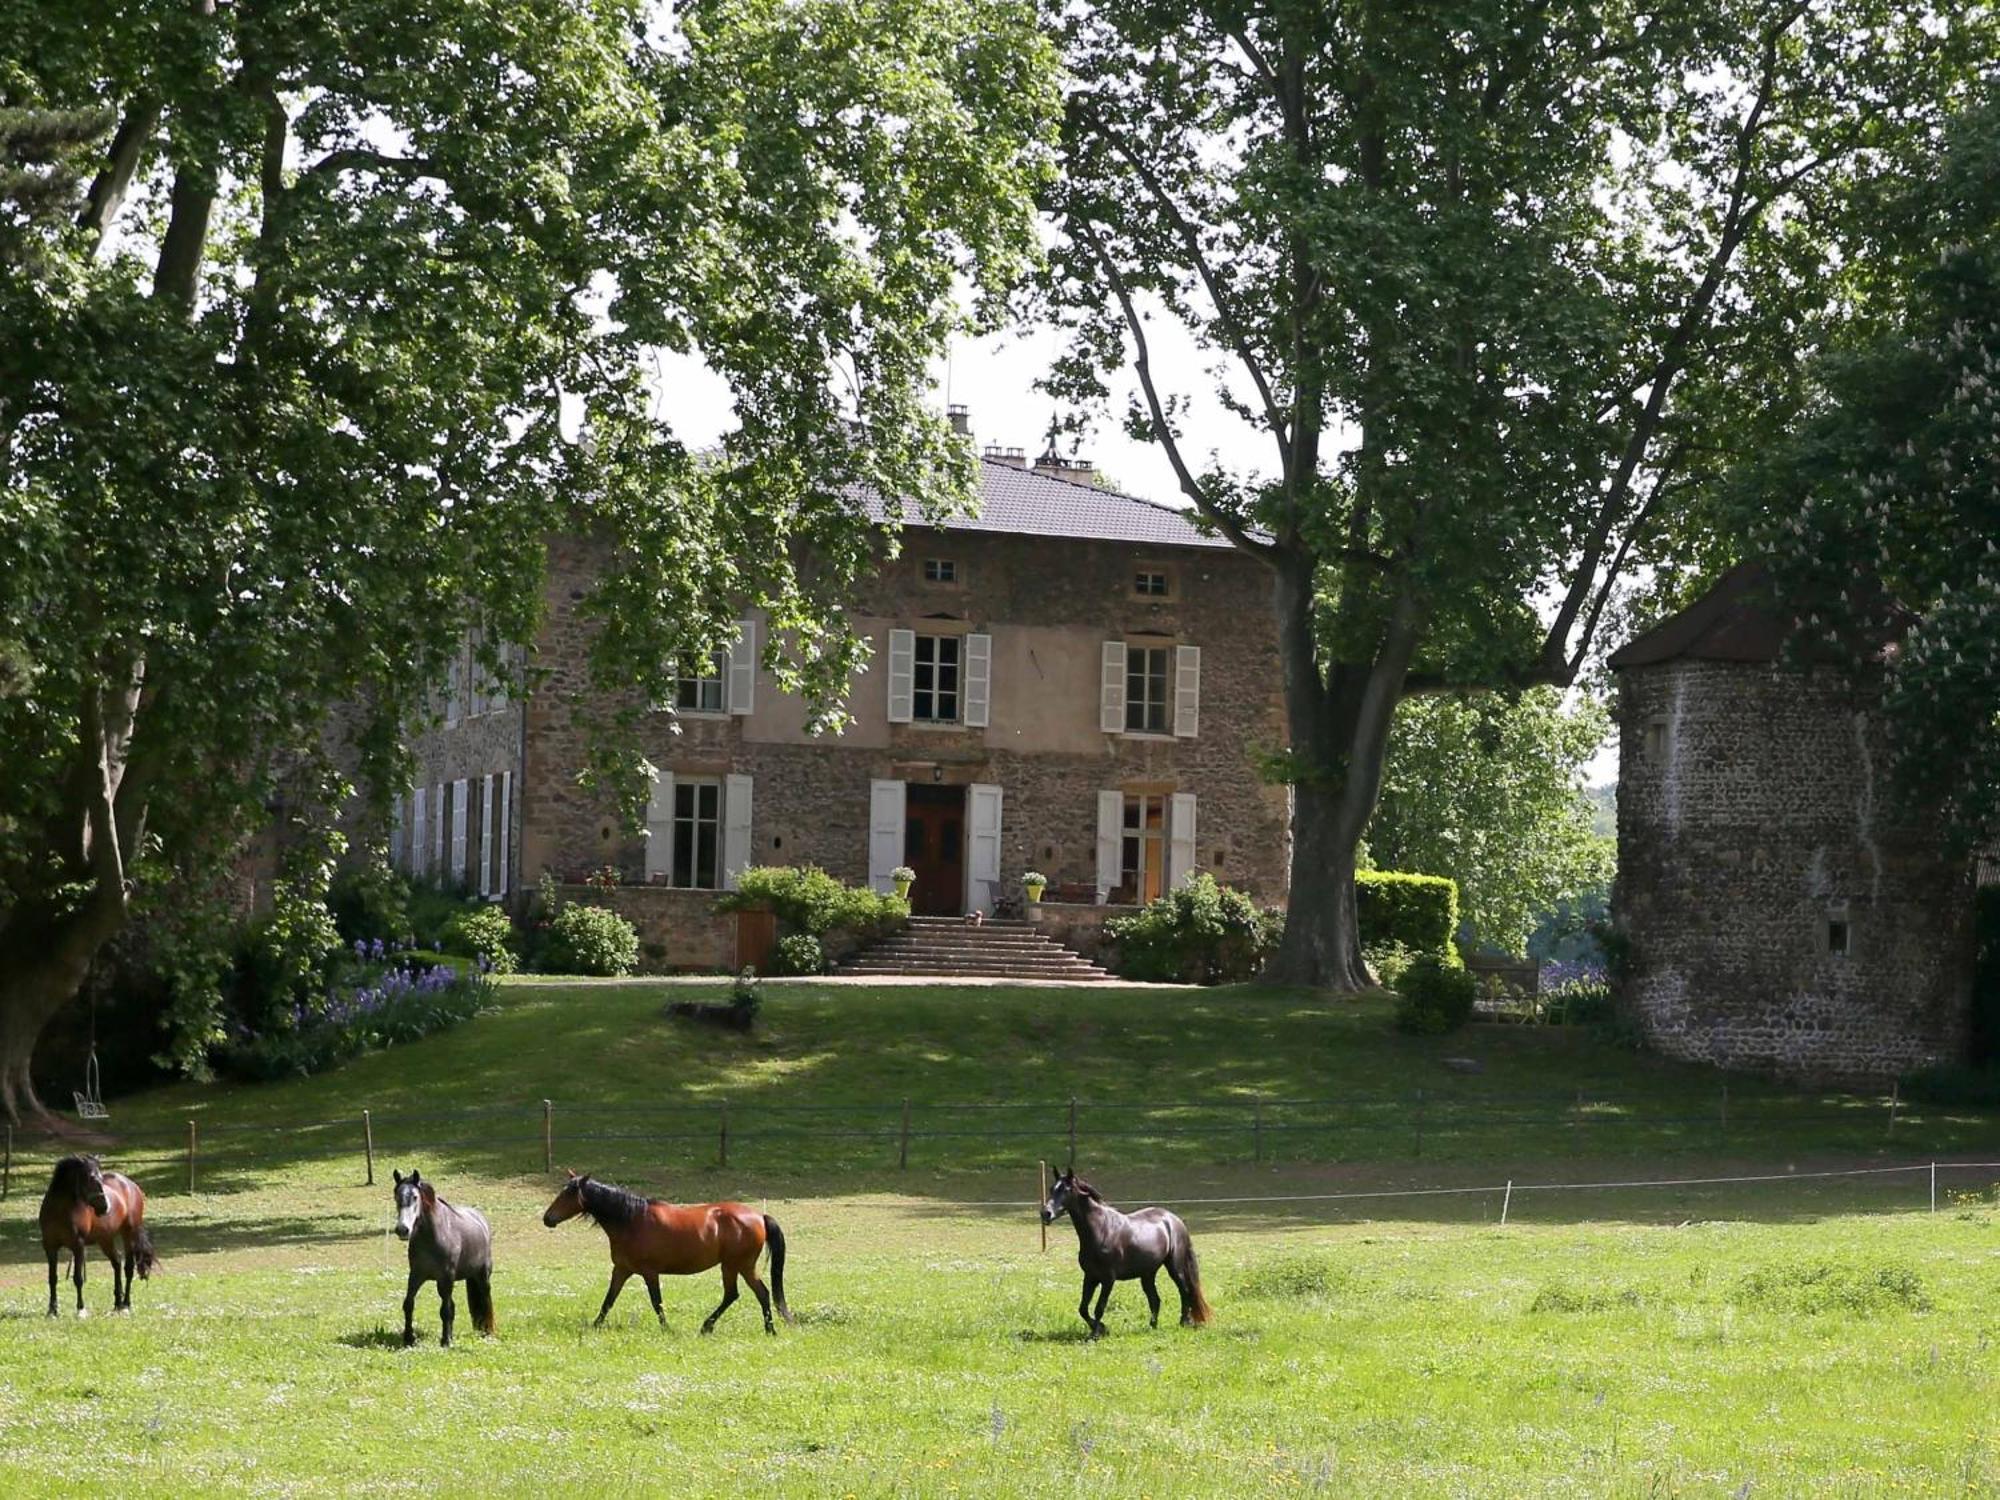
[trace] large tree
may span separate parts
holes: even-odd
[[[1110,370],[1128,365],[1138,385],[1130,427],[1163,446],[1187,499],[1215,529],[1270,568],[1289,722],[1281,763],[1296,793],[1293,894],[1277,975],[1342,988],[1365,984],[1352,913],[1355,850],[1375,804],[1396,705],[1413,692],[1571,683],[1624,579],[1702,540],[1677,523],[1689,487],[1796,401],[1794,361],[1842,290],[1849,188],[1920,146],[1994,47],[1991,7],[1968,0],[1700,0],[1669,7],[1576,0],[1436,0],[1418,5],[1315,0],[1094,0],[1047,9],[1071,73],[1046,309],[1076,334],[1054,387],[1083,402],[1102,399]],[[1257,437],[1268,459],[1237,473],[1188,450],[1185,401],[1200,373],[1158,367],[1148,333],[1162,317],[1184,325],[1213,359],[1212,399]]]
[[[843,684],[859,650],[829,606],[870,557],[870,530],[842,498],[855,483],[910,496],[932,514],[969,493],[971,457],[929,406],[930,370],[973,298],[990,303],[1036,252],[1032,205],[1046,176],[1055,100],[1031,8],[1008,0],[457,0],[112,0],[92,6],[11,5],[0,12],[5,103],[54,121],[114,117],[74,215],[0,214],[0,869],[0,1110],[38,1110],[27,1070],[36,1036],[137,905],[197,888],[262,816],[280,768],[336,797],[325,747],[347,729],[379,786],[395,785],[395,744],[469,627],[498,671],[501,643],[532,637],[551,529],[583,528],[610,544],[593,668],[599,683],[660,695],[675,664],[726,638],[745,604],[765,605],[778,625],[771,660],[794,686],[826,698]],[[693,353],[732,385],[737,422],[719,448],[691,455],[646,377],[660,349]]]
[[[1584,769],[1606,739],[1610,722],[1601,704],[1587,698],[1566,706],[1555,688],[1537,688],[1521,694],[1428,695],[1405,704],[1396,717],[1386,755],[1381,794],[1366,834],[1369,855],[1381,868],[1451,877],[1460,887],[1459,913],[1478,942],[1519,955],[1539,920],[1563,904],[1609,883],[1615,862],[1614,841],[1594,828],[1595,807],[1584,787]]]

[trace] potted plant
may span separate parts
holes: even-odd
[[[890,873],[895,894],[898,898],[907,900],[916,876],[914,869],[907,866],[898,866]]]
[[[1046,876],[1037,871],[1029,871],[1023,875],[1021,883],[1026,899],[1030,904],[1040,902],[1048,882]]]

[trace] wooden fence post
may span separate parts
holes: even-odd
[[[907,1171],[908,1161],[908,1151],[910,1132],[911,1106],[909,1096],[904,1096],[902,1104],[899,1145],[899,1169]]]
[[[542,1101],[543,1121],[544,1173],[553,1173],[553,1152],[552,1101],[546,1098]]]
[[[1930,1210],[1934,1214],[1937,1210],[1937,1162],[1931,1161],[1929,1172]]]
[[[372,1186],[374,1182],[372,1127],[371,1110],[364,1108],[363,1113],[364,1137],[364,1145],[366,1161],[366,1184]]]
[[[1512,1182],[1510,1178],[1506,1184],[1503,1200],[1502,1212],[1500,1218],[1500,1225],[1506,1226],[1511,1200]]]
[[[187,1120],[187,1141],[186,1154],[187,1190],[191,1195],[196,1191],[197,1124],[193,1117]]]
[[[728,1100],[723,1098],[720,1105],[719,1154],[719,1164],[726,1168],[728,1164],[729,1128],[729,1117]]]
[[[1899,1104],[1899,1079],[1893,1081],[1888,1113],[1887,1135],[1893,1136]]]
[[[1074,1171],[1077,1154],[1077,1099],[1072,1095],[1069,1101],[1068,1124],[1068,1162],[1070,1170]]]

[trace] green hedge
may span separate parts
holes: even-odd
[[[1362,948],[1397,943],[1417,952],[1455,956],[1453,941],[1459,925],[1458,894],[1455,882],[1445,877],[1364,870],[1356,875],[1357,917]]]
[[[864,937],[900,926],[909,916],[908,902],[892,895],[876,893],[865,886],[849,887],[816,866],[748,867],[739,874],[737,888],[716,901],[718,911],[769,908],[789,932],[821,937],[832,931],[845,931]]]

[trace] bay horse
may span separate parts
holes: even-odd
[[[404,1322],[403,1343],[406,1348],[415,1344],[413,1313],[418,1288],[426,1281],[435,1281],[440,1292],[441,1346],[450,1347],[455,1316],[454,1283],[462,1278],[476,1329],[489,1336],[496,1330],[491,1290],[491,1232],[487,1221],[476,1209],[455,1207],[437,1196],[434,1185],[422,1180],[417,1169],[406,1178],[398,1171],[393,1171],[397,1235],[408,1244],[409,1274],[403,1306]]]
[[[739,1296],[737,1280],[747,1281],[762,1307],[766,1334],[774,1334],[773,1294],[778,1316],[792,1322],[784,1291],[786,1239],[776,1220],[734,1201],[682,1206],[643,1196],[585,1174],[568,1173],[568,1180],[542,1216],[550,1229],[578,1215],[593,1220],[607,1235],[612,1263],[611,1280],[594,1326],[602,1326],[628,1278],[636,1274],[644,1280],[656,1317],[666,1326],[658,1276],[695,1274],[721,1266],[723,1299],[700,1327],[706,1335]],[[757,1276],[755,1266],[767,1243],[770,1251],[771,1290]]]
[[[1107,1334],[1103,1316],[1116,1281],[1139,1279],[1150,1306],[1150,1325],[1156,1329],[1161,1303],[1155,1280],[1163,1268],[1180,1294],[1182,1326],[1206,1325],[1212,1314],[1203,1294],[1195,1252],[1185,1223],[1170,1210],[1151,1206],[1127,1215],[1109,1205],[1092,1186],[1069,1168],[1059,1171],[1040,1215],[1045,1225],[1067,1211],[1079,1237],[1078,1261],[1083,1273],[1083,1288],[1078,1310],[1095,1339]],[[1094,1315],[1090,1306],[1093,1290],[1100,1291]]]
[[[114,1280],[114,1311],[130,1310],[133,1277],[147,1278],[158,1262],[145,1224],[145,1194],[133,1180],[117,1172],[105,1172],[97,1156],[72,1154],[57,1162],[39,1211],[41,1234],[48,1265],[49,1298],[48,1316],[58,1316],[58,1256],[64,1249],[71,1253],[78,1317],[87,1316],[84,1301],[86,1251],[92,1245],[102,1249],[111,1263]],[[122,1240],[122,1264],[117,1247]]]

